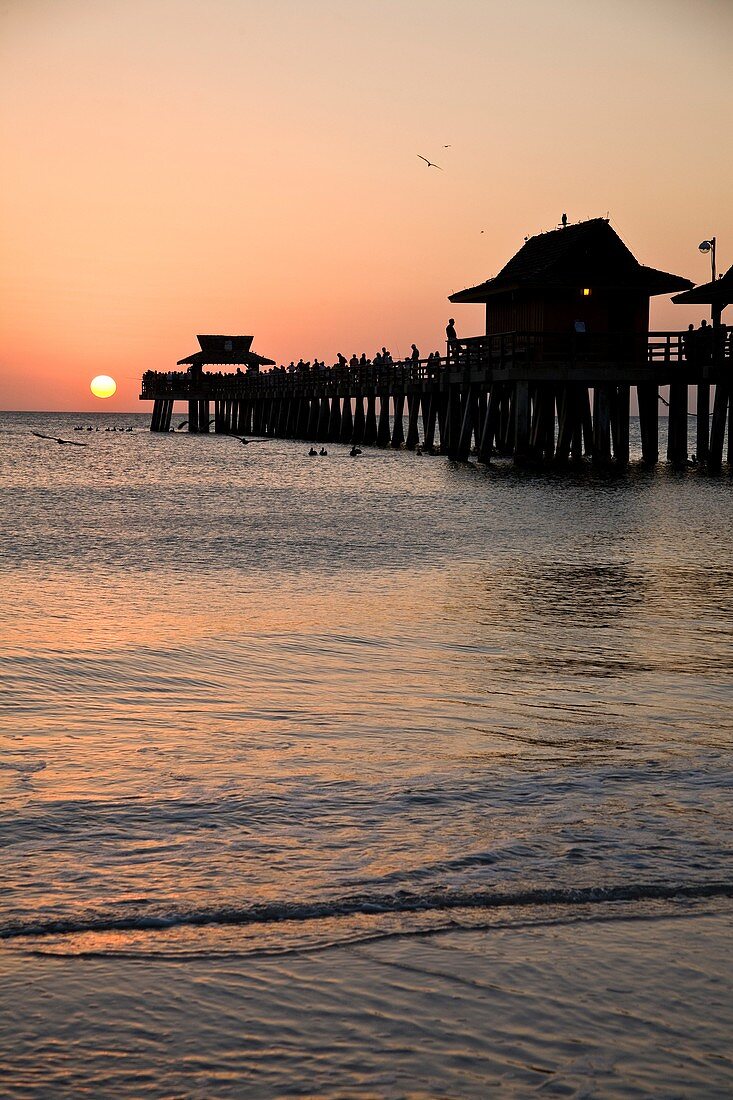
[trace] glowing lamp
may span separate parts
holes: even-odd
[[[583,288],[582,291],[582,296],[587,297],[591,296],[591,288]]]
[[[90,390],[94,396],[101,399],[105,399],[113,396],[116,392],[117,386],[115,381],[112,377],[104,375],[94,377],[90,384]]]

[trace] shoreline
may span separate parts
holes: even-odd
[[[717,903],[715,910],[484,930],[452,929],[268,957],[130,958],[44,958],[19,954],[3,956],[5,1014],[22,1002],[23,1012],[5,1032],[0,1054],[6,1097],[76,1096],[85,1089],[96,1095],[173,1097],[178,1096],[485,1096],[492,1088],[514,1097],[534,1091],[563,1096],[708,1096],[733,1087],[729,1037],[733,1024],[730,904]]]

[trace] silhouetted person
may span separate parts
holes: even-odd
[[[683,350],[685,360],[689,363],[693,362],[695,357],[695,350],[696,340],[694,324],[690,323],[687,330],[683,335]]]
[[[414,343],[411,346],[411,355],[410,357],[413,363],[419,362],[420,358],[420,353],[418,349]]]
[[[349,453],[351,457],[355,457],[361,454],[361,449],[354,445],[351,449]]]
[[[699,362],[707,366],[711,361],[713,348],[713,331],[704,318],[696,334]]]
[[[347,359],[340,351],[337,355],[338,365],[340,367],[345,367],[347,364]]]
[[[318,452],[314,449],[316,448],[311,447],[308,453],[309,457],[318,456]]]
[[[325,447],[322,447],[319,453],[320,456],[327,456],[328,452]]]
[[[449,360],[458,359],[458,354],[457,334],[456,332],[454,319],[450,318],[446,327],[447,355]]]

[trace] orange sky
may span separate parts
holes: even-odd
[[[705,282],[710,260],[696,250],[701,239],[717,234],[720,271],[733,264],[733,142],[728,125],[732,98],[733,2],[714,0],[358,0],[0,0],[0,143],[4,156],[0,219],[0,408],[139,411],[139,376],[144,369],[166,369],[196,348],[196,332],[255,333],[254,349],[279,361],[373,350],[385,343],[404,355],[413,339],[424,352],[441,345],[447,315],[454,312],[461,335],[482,332],[481,307],[449,307],[446,294],[495,274],[529,234],[554,227],[564,210],[574,220],[605,214],[641,261]],[[654,327],[680,328],[703,315],[657,298],[651,315]],[[96,373],[112,374],[119,386],[115,399],[102,403],[89,394],[89,380]],[[438,162],[445,170],[427,169],[417,152]]]

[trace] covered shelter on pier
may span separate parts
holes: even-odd
[[[210,365],[244,367],[250,370],[256,370],[265,365],[273,365],[275,361],[250,351],[254,336],[248,335],[231,336],[227,335],[197,335],[200,347],[199,351],[179,361],[177,365],[191,367],[193,375],[200,373],[204,366]]]
[[[486,303],[486,335],[513,332],[538,333],[567,333],[579,331],[595,334],[647,334],[649,326],[649,302],[651,296],[689,289],[693,285],[688,279],[640,264],[605,218],[597,218],[531,236],[495,277],[450,295],[451,303]]]
[[[733,302],[733,265],[727,271],[716,280],[701,284],[676,295],[672,299],[673,303],[689,305],[700,304],[710,305],[712,322],[714,326],[720,326],[722,311]]]

